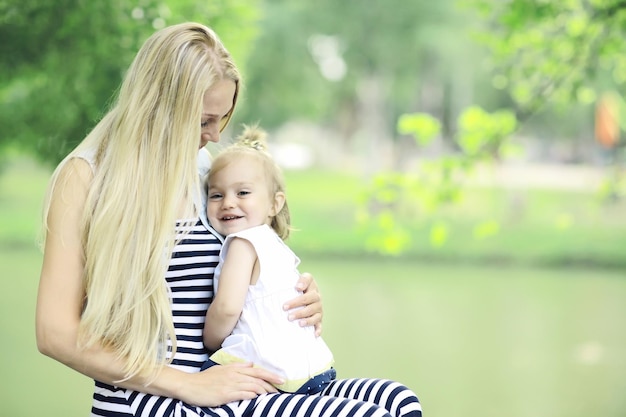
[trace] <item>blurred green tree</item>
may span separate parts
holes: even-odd
[[[442,207],[460,202],[466,185],[465,180],[479,164],[494,164],[519,151],[511,141],[511,135],[517,128],[517,121],[513,112],[508,110],[488,112],[478,106],[470,106],[458,118],[458,129],[453,139],[460,151],[420,162],[418,169],[407,172],[380,172],[375,175],[367,188],[363,192],[357,217],[358,225],[368,233],[367,246],[372,251],[393,255],[401,254],[412,242],[406,227],[407,222],[417,217],[437,219],[430,225],[429,236],[430,244],[435,247],[442,247],[448,239],[450,227],[447,222],[437,216]],[[400,133],[413,136],[418,146],[427,147],[440,132],[440,122],[428,114],[414,113],[401,115],[397,128]],[[476,223],[473,234],[476,239],[483,239],[497,234],[500,228],[497,220],[488,218]]]
[[[406,139],[395,135],[395,121],[404,112],[421,110],[435,115],[442,121],[442,131],[447,138],[461,109],[474,101],[474,94],[489,95],[491,90],[473,88],[483,76],[471,54],[480,55],[479,47],[464,35],[467,13],[453,6],[456,0],[443,0],[435,2],[407,2],[402,0],[374,1],[341,1],[268,0],[263,3],[262,31],[247,64],[247,89],[249,98],[236,116],[237,120],[258,121],[270,129],[295,119],[310,121],[332,129],[350,146],[356,142],[360,151],[376,148],[358,140],[371,137],[380,142]]]
[[[562,1],[526,0],[512,0],[503,2],[496,0],[461,0],[463,4],[476,11],[482,23],[478,28],[477,39],[489,47],[489,58],[494,85],[509,92],[518,108],[517,112],[522,117],[537,110],[547,103],[568,105],[574,102],[586,104],[594,103],[603,90],[622,89],[626,80],[626,57],[623,53],[626,46],[626,3],[622,0],[566,0]]]
[[[495,162],[512,150],[510,137],[521,124],[547,107],[566,108],[581,104],[591,107],[604,90],[622,91],[626,78],[626,57],[621,53],[626,46],[626,2],[622,0],[571,0],[556,2],[541,0],[463,0],[463,4],[478,12],[477,39],[489,48],[489,67],[493,85],[507,93],[511,99],[512,110],[489,113],[478,107],[469,107],[459,116],[455,141],[458,146],[453,156],[446,155],[422,164],[417,173],[395,174],[382,173],[375,178],[370,189],[364,194],[363,209],[358,218],[372,230],[371,249],[385,253],[401,253],[411,241],[401,225],[407,214],[414,215],[407,207],[416,207],[427,213],[459,200],[462,190],[461,179],[479,162]],[[412,134],[420,146],[425,146],[437,130],[424,128],[424,114],[405,114],[399,118],[398,132]],[[447,224],[437,221],[431,225],[430,240],[435,247],[444,244],[448,235]],[[474,236],[482,238],[498,233],[499,223],[491,218],[475,226]],[[614,197],[617,184],[623,184],[623,176],[612,176],[610,191]]]
[[[196,20],[208,24],[220,34],[228,34],[224,40],[238,60],[244,60],[256,29],[256,0],[244,3],[227,1],[201,2],[190,0],[165,1],[145,0],[138,2],[127,0],[95,1],[91,2],[75,0],[9,0],[0,3],[0,124],[3,128],[0,134],[0,149],[12,146],[31,152],[41,160],[53,164],[57,162],[84,137],[106,110],[118,87],[124,72],[140,45],[155,29],[186,20]]]
[[[598,130],[607,127],[598,125],[601,121],[593,115],[606,95],[615,95],[619,103],[618,117],[616,121],[617,137],[611,147],[603,142],[605,159],[613,168],[600,192],[602,198],[610,200],[626,194],[626,142],[623,135],[625,121],[623,103],[626,81],[626,56],[623,52],[626,47],[626,0],[571,0],[555,2],[536,0],[515,0],[504,2],[489,0],[461,0],[467,5],[477,11],[483,23],[477,39],[489,47],[493,84],[497,87],[508,92],[516,107],[516,113],[523,122],[550,106],[569,112],[577,106],[584,106],[588,109],[585,115],[594,131],[587,132],[587,140],[598,139]]]

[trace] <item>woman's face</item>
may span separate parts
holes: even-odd
[[[200,148],[204,147],[208,142],[219,143],[220,133],[228,120],[228,115],[232,108],[236,89],[236,83],[229,79],[225,79],[218,82],[205,92],[203,99],[203,111],[201,119],[201,131]]]

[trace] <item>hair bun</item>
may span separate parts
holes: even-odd
[[[267,150],[267,144],[266,140],[267,132],[257,126],[248,126],[244,125],[244,130],[242,134],[237,138],[237,144],[248,147],[258,150],[265,151]]]

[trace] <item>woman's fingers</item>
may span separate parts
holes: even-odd
[[[252,363],[241,363],[226,365],[217,365],[195,374],[190,375],[194,382],[193,384],[185,384],[184,394],[182,399],[193,404],[212,407],[221,405],[229,402],[246,399],[252,399],[262,394],[277,392],[276,388],[271,384],[281,384],[285,382],[279,377],[268,371],[258,368],[253,368]]]
[[[297,289],[304,292],[314,291],[318,290],[317,284],[311,274],[307,272],[303,272],[300,276],[296,286]]]
[[[254,368],[252,364],[233,364],[226,367],[232,366],[237,374],[237,378],[235,379],[240,386],[238,388],[246,387],[246,390],[257,394],[261,394],[273,392],[278,392],[272,383],[278,385],[284,383],[284,380],[278,376],[266,370],[258,368]]]

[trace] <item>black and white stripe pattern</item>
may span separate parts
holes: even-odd
[[[188,372],[197,372],[207,358],[207,352],[204,346],[202,336],[206,313],[213,296],[213,272],[219,260],[219,254],[221,247],[221,242],[206,230],[199,220],[193,227],[185,227],[180,224],[177,228],[177,239],[184,238],[174,249],[173,255],[166,275],[166,279],[172,302],[172,311],[177,340],[177,351],[172,363],[173,367]]]
[[[290,417],[308,416],[331,417],[421,417],[421,406],[415,394],[403,385],[392,381],[376,379],[335,380],[322,392],[316,395],[278,394],[263,395],[253,400],[232,403],[216,408],[201,408],[188,405],[179,400],[149,395],[96,382],[93,398],[92,416],[149,417],[259,417],[269,416]],[[198,221],[193,227],[177,225],[178,237],[184,239],[175,247],[166,278],[172,301],[172,308],[177,341],[177,350],[171,366],[187,372],[198,372],[209,354],[203,346],[202,333],[206,312],[213,296],[213,274],[218,261],[221,241],[213,235]]]
[[[183,221],[177,223],[177,239],[184,238],[175,246],[169,267],[165,277],[172,302],[172,312],[177,341],[177,351],[170,366],[188,372],[197,372],[208,357],[208,353],[204,347],[202,336],[206,312],[213,295],[213,273],[219,259],[221,241],[211,234],[199,220],[192,226],[185,226]],[[201,411],[195,407],[186,407],[180,401],[117,388],[96,381],[92,410],[92,416],[166,416],[185,415],[194,416],[203,415]]]
[[[376,417],[421,417],[421,406],[415,394],[405,386],[396,382],[382,379],[361,379],[334,380],[322,393],[314,395],[288,394],[273,394],[261,396],[254,401],[248,403],[246,408],[241,415],[245,417],[262,417],[270,415],[278,416],[301,417],[317,416],[324,417],[355,417],[359,416]]]

